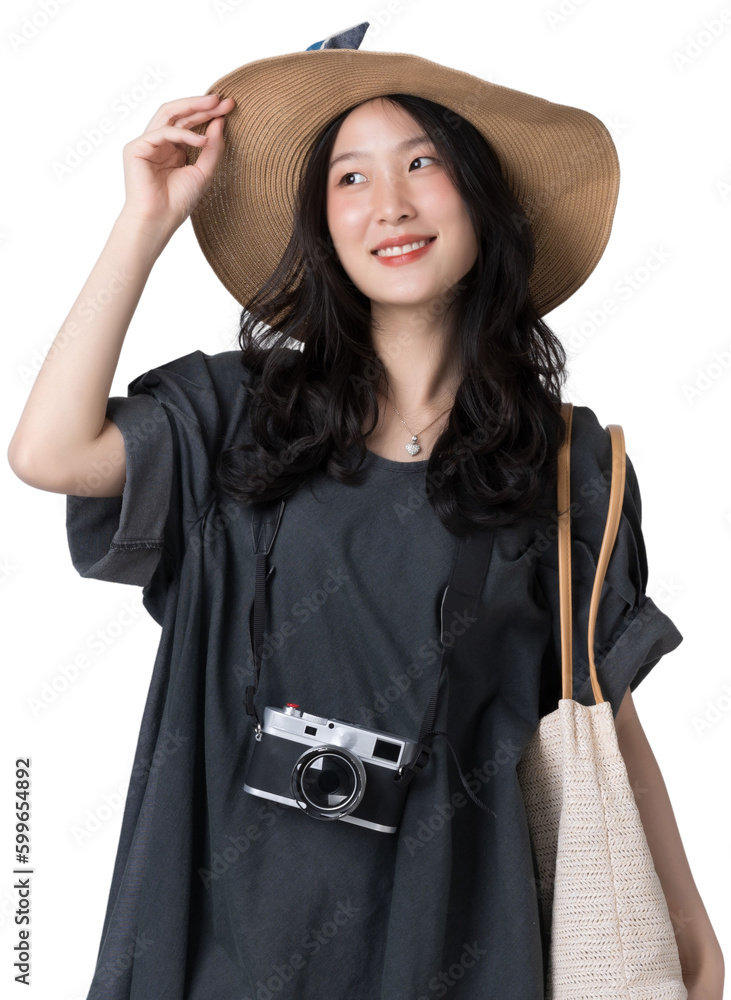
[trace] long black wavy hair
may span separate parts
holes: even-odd
[[[537,313],[527,286],[536,254],[530,223],[506,184],[496,154],[478,130],[451,109],[415,95],[390,94],[382,99],[403,108],[424,128],[469,212],[480,249],[473,267],[439,303],[450,357],[459,357],[461,380],[445,428],[433,445],[426,468],[427,496],[436,515],[448,530],[460,537],[479,527],[514,524],[528,517],[554,515],[557,451],[566,434],[560,408],[566,361],[564,347]],[[219,452],[213,471],[222,491],[242,504],[290,497],[316,469],[342,483],[362,482],[367,438],[378,424],[378,392],[386,394],[386,371],[371,342],[370,300],[353,283],[338,260],[326,223],[328,161],[338,130],[355,105],[335,117],[314,140],[298,188],[291,240],[270,279],[244,304],[238,337],[242,365],[249,369],[248,404],[251,443],[241,441]]]

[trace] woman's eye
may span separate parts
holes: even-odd
[[[356,186],[352,184],[346,183],[346,179],[349,177],[359,176],[366,176],[359,172],[349,172],[344,174],[339,183],[342,186]],[[436,163],[436,158],[428,156],[420,156],[412,160],[410,165],[416,162],[427,160],[434,160]]]
[[[359,172],[351,172],[344,174],[342,178],[339,183],[343,186],[354,186],[346,183],[345,184],[346,178],[358,175]],[[360,176],[364,176],[362,173]]]
[[[411,161],[413,163],[418,161],[427,160],[435,160],[435,158],[434,157],[426,156],[420,156]]]

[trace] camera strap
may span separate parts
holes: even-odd
[[[448,734],[433,729],[440,685],[457,640],[476,620],[475,614],[484,585],[493,549],[494,531],[488,528],[477,530],[470,535],[459,539],[450,577],[441,602],[441,632],[442,658],[437,683],[424,715],[418,738],[418,753],[414,760],[400,768],[393,779],[397,784],[406,785],[426,767],[432,751],[432,744],[436,735],[443,735],[454,757],[461,781],[471,799],[484,810],[496,814],[476,798],[467,784]],[[246,687],[243,703],[254,727],[256,740],[262,739],[262,723],[254,702],[260,676],[264,630],[266,625],[266,584],[276,567],[268,568],[267,563],[283,516],[285,500],[252,505],[252,548],[256,556],[255,595],[249,611],[249,632],[251,652],[255,670],[254,684]]]

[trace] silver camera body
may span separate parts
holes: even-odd
[[[323,820],[340,820],[385,833],[396,833],[403,812],[408,783],[398,784],[393,781],[400,769],[418,756],[418,742],[387,732],[374,730],[335,718],[321,717],[304,712],[295,704],[289,703],[281,709],[267,706],[264,711],[262,727],[247,771],[244,790],[252,794],[298,808],[312,818]]]

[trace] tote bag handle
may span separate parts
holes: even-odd
[[[562,666],[562,699],[572,699],[573,695],[571,555],[570,505],[570,451],[573,409],[573,404],[564,402],[561,407],[567,430],[566,438],[559,450],[557,488],[558,512],[558,546],[560,625]],[[595,628],[601,591],[610,557],[618,532],[625,488],[626,468],[626,454],[622,425],[611,424],[606,427],[610,434],[612,447],[611,485],[607,520],[598,560],[590,606],[588,628],[588,655],[592,688],[596,704],[604,702],[596,671],[594,656]]]

